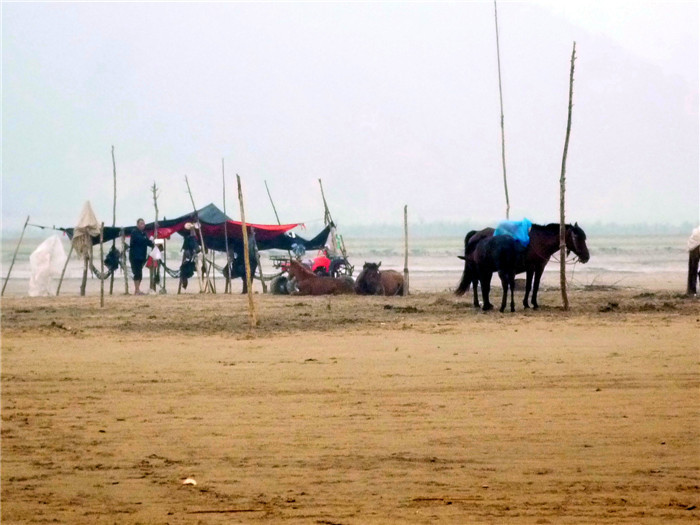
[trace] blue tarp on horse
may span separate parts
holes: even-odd
[[[494,232],[494,236],[501,235],[508,235],[516,239],[524,247],[528,246],[530,241],[529,232],[532,225],[532,222],[526,218],[521,221],[501,221],[498,225]]]

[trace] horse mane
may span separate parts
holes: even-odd
[[[558,234],[560,229],[560,223],[550,223],[546,225],[532,224],[532,229],[535,230],[541,231],[548,234]],[[580,226],[567,223],[566,222],[565,226],[567,230],[571,229],[575,235],[582,236],[584,240],[586,238],[585,233]]]

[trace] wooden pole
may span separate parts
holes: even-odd
[[[408,257],[408,237],[407,208],[407,204],[404,207],[404,268],[403,272],[404,276],[404,294],[407,295],[409,294],[409,280]]]
[[[113,216],[112,227],[116,227],[116,205],[117,187],[116,170],[116,166],[114,152],[114,146],[112,145],[111,151],[113,166]],[[110,276],[110,286],[109,293],[111,296],[113,292],[114,276],[114,271]],[[115,248],[116,239],[113,239],[112,248]]]
[[[154,240],[158,238],[158,217],[159,213],[157,204],[158,190],[155,180],[151,188],[152,192],[155,212],[154,231]],[[152,259],[152,264],[150,269],[151,279],[151,288],[153,291],[157,291],[156,288],[157,288],[155,280],[156,272],[159,272],[159,268],[155,266],[160,263],[160,261],[156,262],[156,261]]]
[[[281,225],[281,222],[279,216],[277,212],[276,207],[270,193],[269,188],[266,181],[264,181],[267,193],[275,215],[278,225]],[[292,258],[292,254],[291,250],[287,250],[290,262]]]
[[[506,204],[506,219],[509,219],[509,214],[510,208],[506,174],[505,146],[504,123],[503,100],[502,91],[501,68],[500,57],[499,36],[496,0],[494,0],[494,8],[496,32],[497,56],[498,69],[499,89],[500,111],[500,120],[502,143],[502,160],[503,176]]]
[[[226,259],[225,288],[224,293],[231,293],[230,264],[231,263],[230,259],[228,239],[227,226],[228,218],[224,224],[225,241]],[[226,217],[226,192],[225,171],[224,158],[222,158],[222,178],[223,200],[223,208],[224,214]]]
[[[71,244],[68,256],[65,263],[60,277],[57,289],[56,296],[59,296],[60,291],[62,283],[67,267],[68,264],[74,248],[72,242],[71,243]]]
[[[104,250],[103,246],[104,236],[104,223],[102,221],[100,231],[100,255],[101,267],[100,284],[100,308],[104,307],[104,277],[103,279],[104,271]]]
[[[209,281],[209,271],[206,267],[206,279],[205,284],[201,283],[204,276],[207,259],[206,260],[207,249],[205,245],[201,225],[199,223],[199,219],[196,206],[193,197],[187,175],[185,179],[188,191],[194,211],[195,218],[200,227],[197,229],[200,238],[202,250],[202,266],[200,270],[199,280],[200,286],[200,292],[206,292]]]
[[[125,295],[129,295],[128,274],[128,269],[127,264],[125,232],[123,228],[120,233],[122,249],[122,268],[124,273],[125,291]]]
[[[269,188],[266,181],[264,181],[268,197],[271,203],[278,225],[281,224],[276,208],[270,193]],[[323,195],[323,190],[322,193]],[[325,198],[324,201],[325,203]]]
[[[574,78],[575,55],[576,43],[574,42],[571,56],[568,116],[565,142],[563,154],[560,181],[560,232],[559,236],[560,246],[560,285],[564,310],[569,310],[569,305],[566,286],[566,235],[565,212],[565,172],[567,155],[570,136],[572,117],[573,82]]]
[[[259,269],[259,278],[262,286],[263,294],[267,294],[267,286],[265,282],[261,265],[260,258],[260,254],[257,245],[255,230],[251,228],[252,232],[252,240],[258,271]]]
[[[4,295],[4,292],[9,280],[19,249],[27,226],[31,216],[28,215],[23,227],[20,238],[14,252],[13,256],[7,276],[3,285],[2,290],[0,293],[0,296]]]
[[[244,204],[240,177],[237,173],[238,199],[239,197],[244,249],[244,260],[245,266],[249,305],[249,320],[251,329],[258,324],[253,294],[250,263],[248,254],[249,250],[247,228],[245,217]]]
[[[163,293],[167,293],[166,283],[167,271],[165,267],[167,262],[167,241],[164,237],[163,240],[163,250],[162,254],[163,258],[163,288],[162,286]],[[168,220],[166,219],[168,218],[164,217],[164,221]]]
[[[216,251],[212,250],[212,254],[211,267],[213,271],[212,270],[211,287],[212,293],[216,294],[217,293],[216,288],[216,276],[215,257]]]

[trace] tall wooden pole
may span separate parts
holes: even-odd
[[[104,250],[103,246],[104,236],[104,222],[102,222],[100,229],[100,259],[101,263],[100,270],[100,308],[104,307],[104,277],[103,279],[104,271]]]
[[[14,252],[13,256],[8,273],[2,288],[2,291],[0,292],[0,296],[4,295],[5,289],[9,281],[10,275],[16,259],[26,228],[31,217],[28,215],[22,230],[20,238]]]
[[[72,242],[71,243],[71,244],[68,256],[65,263],[60,277],[57,289],[56,296],[59,296],[62,283],[67,267],[68,264],[74,248]]]
[[[268,197],[271,203],[278,225],[281,224],[276,208],[270,193],[268,185],[266,181],[264,181]]]
[[[497,9],[496,0],[494,0],[495,25],[496,29],[497,58],[498,68],[499,89],[500,111],[500,120],[502,144],[502,160],[503,176],[506,204],[506,219],[509,219],[509,214],[510,208],[506,174],[505,147],[504,120],[502,86],[501,72],[500,53]]]
[[[197,229],[200,238],[203,258],[202,268],[200,270],[199,280],[200,286],[200,292],[206,292],[209,282],[209,271],[206,263],[207,261],[206,257],[207,251],[204,241],[202,229],[200,224],[197,210],[188,180],[186,175],[185,179],[188,191],[194,211],[195,218],[199,226]],[[205,266],[206,268],[206,281],[203,286],[202,280],[204,276]]]
[[[266,181],[264,181],[268,197],[272,206],[278,225],[281,225],[281,222],[279,216],[277,212],[276,207],[270,193],[269,188]],[[291,250],[287,250],[290,262],[292,258],[292,254]],[[261,279],[262,277],[262,271],[261,273]]]
[[[236,174],[241,217],[244,249],[244,258],[248,296],[249,304],[249,320],[251,329],[258,324],[253,294],[250,262],[248,254],[249,250],[247,228],[245,216],[243,195],[240,176]]]
[[[267,286],[264,279],[263,272],[261,264],[260,255],[257,245],[255,230],[251,227],[252,235],[252,239],[253,247],[255,255],[257,267],[259,271],[259,277],[264,295],[267,293]]]
[[[231,265],[229,250],[227,227],[228,218],[225,220],[224,226],[225,240],[226,260],[225,287],[225,293],[232,293],[231,286],[231,281],[230,277]],[[222,158],[222,177],[223,199],[223,208],[224,214],[226,217],[226,193],[225,189],[226,187],[224,158]]]
[[[114,151],[114,146],[112,145],[111,151],[113,166],[113,216],[112,227],[116,227],[116,204],[117,188],[116,169],[116,165]],[[113,292],[114,276],[114,272],[111,273],[110,280],[110,286],[109,293],[111,296]],[[114,249],[116,241],[116,237],[111,244]]]
[[[408,237],[407,208],[407,204],[404,207],[404,271],[403,269],[404,277],[404,294],[407,295],[409,294],[409,280],[408,257]]]
[[[320,186],[324,208],[324,221],[325,225],[328,225],[331,221],[332,223],[332,218],[328,207],[322,183],[322,181],[319,177],[318,181]]]
[[[566,286],[566,235],[565,212],[565,175],[566,163],[570,134],[572,118],[572,112],[573,86],[576,42],[574,42],[571,56],[568,116],[565,142],[563,154],[560,181],[560,233],[559,237],[560,245],[560,283],[563,305],[564,310],[569,310],[569,305]]]
[[[154,229],[154,235],[153,233],[154,240],[158,238],[158,225],[159,213],[157,201],[158,193],[158,189],[155,180],[151,188],[152,192],[154,205],[155,214]],[[152,260],[151,273],[151,289],[155,292],[157,287],[155,280],[155,275],[160,272],[160,261]]]

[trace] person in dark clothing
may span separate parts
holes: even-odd
[[[145,295],[140,290],[140,286],[142,278],[142,271],[147,259],[147,247],[154,247],[153,241],[148,238],[145,233],[145,220],[140,217],[137,221],[137,228],[131,232],[130,239],[130,244],[129,257],[133,275],[135,295]]]
[[[181,286],[186,290],[188,283],[188,279],[192,277],[196,271],[197,259],[197,255],[201,248],[198,241],[197,234],[197,225],[192,223],[186,223],[184,227],[191,233],[185,237],[182,248],[183,255],[180,270],[180,276]]]

